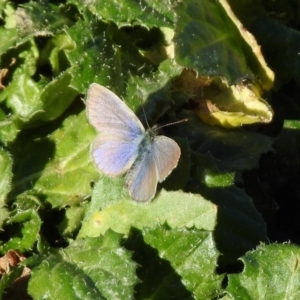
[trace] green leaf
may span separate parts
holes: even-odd
[[[181,65],[196,70],[198,74],[212,76],[220,76],[225,77],[230,84],[242,78],[246,75],[251,76],[252,74],[256,75],[260,70],[264,68],[261,76],[264,81],[272,82],[273,78],[272,70],[271,72],[265,64],[262,57],[257,57],[250,47],[254,45],[255,40],[253,39],[252,45],[247,43],[241,35],[237,26],[236,21],[228,6],[221,6],[218,2],[212,1],[205,1],[201,2],[193,0],[182,2],[176,7],[177,18],[174,41],[175,45],[176,61]],[[270,84],[267,83],[262,85],[270,89]],[[269,75],[264,74],[269,72]]]
[[[118,84],[122,78],[122,71],[118,67],[120,64],[120,59],[118,56],[118,49],[109,41],[107,41],[105,33],[108,25],[100,21],[92,20],[80,20],[72,28],[67,31],[77,46],[73,51],[66,53],[73,67],[73,78],[72,85],[78,90],[84,94],[88,87],[93,82],[99,82],[99,78],[102,85],[109,85],[110,79],[111,79]]]
[[[258,167],[259,160],[262,154],[272,151],[272,145],[273,139],[267,136],[258,134],[256,133],[240,131],[223,131],[216,128],[206,128],[205,136],[206,136],[205,140],[197,150],[198,153],[204,154],[209,152],[214,159],[218,168],[222,171],[237,171],[253,169]]]
[[[148,0],[142,2],[138,2],[133,0],[124,0],[116,2],[112,0],[106,1],[104,7],[101,2],[93,2],[83,3],[77,0],[71,0],[70,2],[75,4],[82,10],[87,8],[100,19],[104,19],[107,21],[111,21],[117,24],[117,26],[140,25],[147,26],[148,28],[153,27],[171,27],[174,22],[174,17],[173,6],[175,2],[174,0],[163,3],[164,2]]]
[[[162,190],[155,200],[149,203],[140,206],[130,199],[122,200],[122,180],[116,180],[109,184],[109,179],[100,181],[95,187],[90,208],[88,211],[79,236],[98,236],[110,229],[120,233],[128,234],[131,227],[141,229],[145,227],[154,227],[158,224],[162,224],[166,222],[173,228],[184,227],[182,226],[201,228],[208,230],[212,230],[216,224],[216,215],[217,211],[215,206],[203,198],[199,195],[188,194],[181,192],[167,192]],[[109,192],[115,184],[119,189],[119,193],[115,187],[113,192]]]
[[[0,48],[0,56],[1,68],[3,68],[2,61],[2,55],[11,47],[15,44],[17,40],[18,34],[16,27],[15,14],[16,12],[12,4],[6,1],[2,1],[0,4],[0,12],[1,16],[4,20],[5,24],[4,23],[4,28],[0,28],[1,43]]]
[[[153,125],[157,122],[159,118],[164,118],[164,122],[169,123],[167,122],[178,121],[174,117],[174,111],[180,108],[184,102],[179,99],[174,97],[170,97],[173,90],[173,84],[171,78],[178,76],[182,72],[183,68],[180,66],[172,59],[168,59],[161,63],[157,71],[152,73],[147,76],[141,76],[131,77],[128,82],[128,86],[126,90],[126,102],[131,109],[137,113],[141,121],[144,121],[145,117],[141,107],[138,111],[137,108],[143,102],[143,107],[147,117],[147,121]]]
[[[18,279],[19,279],[22,274],[24,267],[22,266],[18,266],[13,268],[8,272],[10,273],[6,273],[2,274],[0,281],[0,297],[1,299],[5,299],[6,296],[7,298],[6,292],[5,290],[10,287],[11,287],[14,282]],[[16,288],[15,289],[16,291]]]
[[[0,141],[4,144],[2,145],[7,145],[8,143],[13,141],[16,137],[19,132],[19,129],[16,123],[15,121],[14,123],[14,118],[10,115],[6,116],[3,112],[3,115],[0,111]]]
[[[205,160],[209,161],[212,159],[215,166],[218,170],[211,170],[216,173],[229,173],[257,168],[262,154],[273,151],[272,144],[274,142],[274,138],[244,129],[242,128],[233,130],[229,130],[216,126],[211,126],[204,124],[191,112],[185,112],[178,114],[178,118],[186,118],[189,120],[176,127],[176,136],[179,138],[187,138],[190,146],[192,150],[199,154],[206,155],[206,157],[200,160],[196,165],[193,159],[192,160],[195,166],[198,167],[201,172],[206,172],[206,169],[212,167],[206,164]]]
[[[169,261],[174,270],[182,277],[182,281],[188,290],[192,292],[196,299],[212,299],[216,297],[220,294],[223,276],[217,275],[215,269],[217,265],[217,260],[219,254],[214,243],[213,237],[212,233],[203,230],[182,228],[173,229],[169,229],[164,226],[157,226],[156,228],[143,230],[143,235],[146,243],[157,249],[160,257]]]
[[[65,72],[48,84],[42,81],[38,83],[32,79],[32,75],[36,72],[36,60],[38,56],[36,46],[33,42],[26,44],[26,50],[22,50],[21,48],[25,47],[24,45],[15,51],[17,51],[20,59],[24,59],[23,63],[19,64],[8,87],[4,91],[1,96],[1,100],[6,99],[8,107],[12,109],[13,113],[13,122],[20,128],[37,126],[51,120],[55,119],[63,113],[67,109],[78,94],[78,91],[69,86],[72,78],[69,73]]]
[[[21,40],[20,41],[21,43],[35,36],[47,36],[62,32],[64,28],[73,24],[72,18],[68,14],[68,10],[70,7],[62,5],[56,5],[47,0],[40,0],[36,1],[31,1],[20,6],[18,8],[16,11],[15,16],[18,32]]]
[[[2,228],[3,222],[7,219],[9,214],[7,209],[4,207],[6,203],[6,197],[9,192],[10,192],[11,188],[11,183],[13,174],[12,173],[12,160],[8,152],[6,151],[2,148],[0,148],[0,171],[1,175],[0,184],[0,228]]]
[[[194,177],[201,181],[203,185],[204,185],[208,188],[224,188],[233,186],[235,178],[236,172],[223,171],[219,169],[216,165],[217,160],[210,155],[212,154],[207,154],[203,155],[199,154],[192,154],[192,159],[194,163],[196,163],[193,169],[194,173],[193,172]]]
[[[260,44],[270,66],[276,73],[276,79],[277,79],[283,82],[288,82],[294,80],[299,83],[300,68],[298,62],[299,58],[298,54],[300,51],[300,45],[299,41],[300,35],[299,31],[284,25],[279,22],[265,17],[265,15],[257,18],[251,27]]]
[[[135,299],[181,299],[190,300],[194,299],[191,292],[186,287],[183,283],[181,277],[174,268],[173,268],[168,260],[160,258],[157,249],[153,248],[144,241],[142,231],[132,228],[128,237],[124,242],[125,248],[133,252],[133,258],[138,265],[137,274],[140,280],[140,281],[135,287]]]
[[[57,227],[61,235],[65,237],[71,237],[76,233],[78,232],[81,226],[81,223],[83,219],[87,204],[86,202],[83,202],[82,205],[73,207],[67,207],[66,210],[65,216],[63,220]]]
[[[72,72],[73,78],[72,85],[79,91],[84,93],[88,87],[92,82],[98,82],[105,86],[109,86],[113,87],[115,92],[120,96],[123,94],[128,80],[132,75],[138,72],[141,74],[150,72],[153,68],[151,64],[145,59],[135,46],[134,41],[142,37],[140,32],[136,38],[133,34],[140,29],[132,29],[133,33],[127,33],[126,29],[118,29],[115,25],[105,23],[101,20],[97,20],[94,15],[86,14],[83,20],[78,21],[73,27],[67,31],[76,45],[76,49],[66,53],[72,67]],[[142,34],[147,34],[147,30],[143,29]],[[139,72],[139,68],[142,70]]]
[[[79,114],[66,118],[62,126],[49,135],[47,132],[32,130],[31,134],[24,132],[11,147],[12,152],[16,162],[15,177],[13,183],[13,191],[11,199],[15,196],[23,192],[29,195],[34,195],[41,198],[49,203],[54,207],[63,207],[67,205],[75,205],[83,200],[90,192],[89,182],[97,177],[97,172],[91,161],[89,153],[89,148],[95,132],[87,122],[85,111],[83,111]]]
[[[0,228],[2,229],[3,224],[9,217],[9,210],[7,208],[1,207],[0,210]]]
[[[28,122],[33,115],[40,110],[39,93],[39,89],[37,84],[26,74],[21,74],[15,77],[13,81],[5,91],[7,95],[7,100],[8,106],[12,109],[16,117],[21,121],[21,125],[24,122]]]
[[[251,198],[243,191],[234,186],[229,186],[214,188],[207,186],[205,182],[199,183],[201,178],[199,176],[196,187],[191,184],[186,188],[194,193],[199,192],[208,200],[209,200],[218,207],[217,224],[214,231],[216,241],[219,251],[224,255],[220,257],[220,264],[228,264],[233,262],[247,251],[253,249],[262,242],[267,242],[266,224],[255,207]]]
[[[0,50],[0,55],[3,55],[8,49],[14,45],[15,45],[17,38],[17,31],[14,29],[8,29],[0,28],[0,34],[2,42],[1,41]],[[2,64],[1,67],[3,67]],[[1,59],[0,61],[1,63]]]
[[[61,299],[67,297],[67,299],[131,299],[133,296],[133,288],[137,280],[135,273],[136,264],[131,261],[129,252],[120,246],[120,242],[121,236],[109,230],[103,237],[95,238],[88,238],[84,240],[78,240],[65,249],[59,251],[59,253],[44,259],[41,264],[33,268],[28,290],[31,296],[39,299],[47,295],[52,299],[56,298]]]
[[[192,178],[185,189],[194,193],[201,193],[203,197],[215,204],[218,208],[217,225],[215,229],[215,238],[219,251],[224,255],[220,258],[220,262],[226,264],[231,263],[246,252],[254,248],[262,242],[267,242],[265,223],[255,207],[251,198],[243,190],[239,189],[235,186],[230,173],[221,172],[216,168],[215,163],[210,155],[201,155],[197,154],[192,156],[192,160],[194,163],[194,167],[192,171]]]
[[[65,297],[68,299],[105,299],[100,291],[96,287],[94,282],[81,270],[75,265],[71,264],[59,257],[54,257],[52,256],[45,260],[36,268],[32,270],[31,277],[28,288],[29,294],[35,299],[43,299],[48,298],[55,299],[61,299]]]
[[[242,273],[238,274],[228,274],[229,282],[226,292],[230,295],[229,299],[239,299],[243,294],[243,299],[247,300],[258,299],[264,299],[268,300],[275,299],[286,299],[295,300],[299,298],[299,283],[300,277],[299,266],[300,252],[299,247],[292,245],[287,245],[274,244],[270,245],[261,245],[254,251],[248,253],[244,256],[241,259],[244,264],[244,269]]]
[[[50,63],[54,77],[60,76],[60,73],[64,71],[70,67],[70,65],[66,57],[65,52],[72,51],[75,47],[74,43],[68,34],[60,34],[55,36],[48,40],[45,46],[42,50],[40,56],[38,64],[41,66],[46,65]]]
[[[9,236],[9,240],[5,242],[1,241],[0,245],[0,249],[1,253],[5,253],[7,251],[12,249],[16,249],[21,252],[27,251],[31,251],[38,237],[41,225],[41,220],[39,216],[35,210],[30,209],[25,211],[18,211],[12,216],[8,219],[5,226],[5,230]]]
[[[234,1],[220,0],[220,3],[228,16],[236,27],[242,40],[241,44],[244,52],[245,58],[249,66],[255,75],[256,76],[255,83],[265,90],[270,90],[273,86],[275,75],[273,71],[269,68],[264,56],[261,50],[261,44],[257,42],[255,37],[250,32],[246,30],[245,26],[244,19],[240,19],[235,14],[237,5],[241,7],[240,8],[248,18],[250,15],[250,11],[256,16],[260,15],[264,4],[257,0],[249,2],[245,1]],[[251,21],[254,20],[250,16]],[[265,15],[265,12],[262,13]]]
[[[2,208],[5,204],[6,197],[11,188],[11,182],[13,174],[12,173],[12,161],[11,157],[7,151],[6,151],[2,148],[0,148],[0,171],[1,175],[0,184],[0,208]]]
[[[78,94],[78,91],[71,87],[70,85],[72,77],[69,73],[65,72],[60,76],[52,81],[41,91],[39,99],[39,104],[40,108],[36,108],[35,114],[32,117],[30,121],[32,127],[32,124],[39,124],[56,119],[58,117],[68,108]]]
[[[29,41],[19,47],[13,49],[11,56],[15,60],[14,67],[15,71],[13,73],[12,79],[10,83],[0,95],[0,101],[6,100],[8,107],[12,109],[14,113],[16,113],[19,119],[24,120],[28,120],[33,111],[38,104],[38,99],[39,87],[37,83],[32,79],[32,77],[36,71],[36,60],[38,57],[38,49],[34,41]]]

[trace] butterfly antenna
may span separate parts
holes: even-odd
[[[184,119],[174,122],[163,125],[156,128],[155,127],[155,131],[161,129],[161,128],[177,124],[188,121],[188,119]],[[147,118],[146,113],[144,109],[143,103],[141,103],[142,108],[146,124],[148,129],[150,129],[150,128]]]
[[[143,112],[144,118],[148,129],[150,129],[150,128],[147,118],[146,113],[144,109],[144,106],[142,100],[142,95],[140,95],[141,93],[139,89],[137,89],[137,93],[138,92],[141,105]]]
[[[141,105],[143,112],[146,124],[148,129],[150,129],[150,128],[147,118],[144,108],[143,103],[142,106]]]
[[[186,119],[184,119],[174,122],[163,125],[156,128],[154,129],[157,130],[158,130],[164,127],[170,126],[181,123],[188,121],[187,117]]]

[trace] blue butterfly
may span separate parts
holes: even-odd
[[[93,83],[88,89],[86,102],[87,116],[91,125],[95,127],[100,134],[94,141],[91,147],[91,154],[99,170],[104,174],[111,177],[119,176],[127,172],[125,179],[130,195],[133,200],[142,202],[151,200],[155,195],[158,182],[162,182],[177,165],[179,159],[181,154],[180,148],[174,140],[164,136],[157,136],[154,129],[145,130],[141,122],[137,117],[118,96],[103,86]]]

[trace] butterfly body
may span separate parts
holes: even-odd
[[[125,179],[125,183],[129,190],[131,196],[134,200],[143,202],[151,200],[155,195],[158,182],[162,182],[177,165],[180,155],[180,148],[174,140],[164,136],[157,136],[154,129],[145,130],[139,119],[136,116],[126,105],[123,101],[112,92],[103,86],[94,83],[90,87],[87,94],[87,115],[90,122],[100,133],[91,146],[91,154],[99,170],[104,174],[112,177],[121,175],[127,172]]]

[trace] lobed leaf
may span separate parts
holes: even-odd
[[[246,254],[241,259],[244,264],[244,269],[242,273],[238,274],[232,274],[228,275],[229,283],[227,290],[230,299],[238,299],[242,291],[244,300],[251,299],[291,299],[291,300],[299,298],[299,278],[300,274],[298,265],[300,256],[299,247],[292,245],[287,245],[274,244],[270,245],[261,245],[255,250]]]
[[[30,210],[16,212],[13,216],[10,216],[7,220],[5,225],[5,229],[9,234],[9,240],[7,241],[2,240],[0,243],[0,252],[4,253],[9,250],[16,249],[21,252],[30,251],[32,250],[35,244],[39,234],[41,225],[41,220],[39,216],[35,210],[29,209]]]
[[[72,0],[71,2],[78,6],[81,11],[87,8],[100,19],[103,19],[110,22],[114,22],[118,26],[138,25],[147,26],[148,28],[155,27],[171,27],[174,22],[174,14],[172,9],[176,1],[172,0],[163,3],[159,1],[148,0],[141,2],[130,0],[126,0],[118,1],[117,3],[111,0],[106,1],[104,7],[101,2],[93,1],[95,2]]]
[[[133,299],[133,285],[137,280],[135,274],[135,264],[131,261],[129,252],[120,246],[120,240],[121,236],[109,230],[103,237],[95,238],[87,238],[83,240],[78,240],[63,250],[60,250],[58,253],[45,258],[42,262],[32,269],[32,275],[29,284],[29,292],[32,297],[37,298],[49,297],[53,298],[84,299]]]
[[[35,131],[30,135],[26,134],[20,136],[16,142],[12,145],[11,150],[15,158],[16,167],[11,200],[15,196],[24,192],[26,194],[35,195],[46,201],[55,207],[62,207],[68,205],[75,205],[83,200],[90,192],[89,181],[94,180],[97,173],[95,167],[92,165],[89,150],[90,144],[94,135],[93,131],[87,123],[85,112],[81,112],[80,114],[68,117],[59,129],[55,130],[52,134],[37,138]]]
[[[155,228],[143,230],[143,235],[146,242],[154,248],[158,250],[160,257],[168,260],[176,272],[181,276],[183,284],[192,292],[195,298],[200,299],[212,299],[220,294],[223,276],[217,275],[215,271],[217,264],[218,252],[214,243],[212,233],[204,230],[182,228],[174,229],[169,229],[163,226],[158,226]]]
[[[203,228],[209,230],[213,230],[217,211],[215,206],[200,196],[201,195],[186,194],[182,192],[173,192],[161,191],[157,198],[150,203],[143,205],[138,205],[132,201],[124,200],[120,200],[120,196],[122,188],[122,182],[119,180],[113,181],[114,191],[110,193],[111,187],[107,180],[102,180],[96,186],[93,194],[91,206],[86,215],[80,234],[81,237],[88,236],[98,236],[104,233],[109,229],[125,234],[129,233],[131,227],[142,229],[145,227],[154,227],[158,224],[162,224],[166,222],[173,228],[179,228],[185,226],[190,227]],[[116,186],[118,187],[119,191],[117,191]]]

